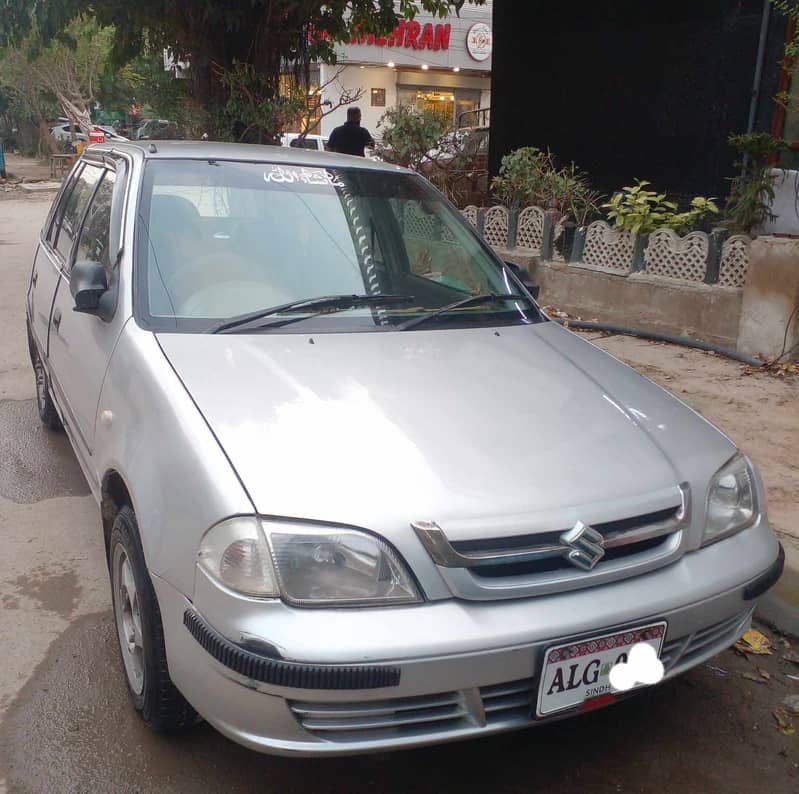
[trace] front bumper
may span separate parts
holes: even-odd
[[[580,591],[514,601],[483,603],[444,601],[412,607],[354,610],[297,610],[278,603],[233,616],[197,612],[191,602],[162,579],[153,576],[164,623],[170,674],[178,687],[201,715],[228,737],[255,750],[286,755],[341,755],[403,748],[483,735],[533,725],[540,663],[546,648],[575,639],[662,620],[669,624],[662,655],[667,677],[679,674],[731,645],[750,624],[755,602],[746,596],[762,581],[770,581],[780,563],[780,548],[769,528],[762,523],[730,539],[687,555],[667,568],[637,578]],[[230,664],[230,657],[212,654],[188,626],[192,616],[232,647],[257,658],[272,657],[272,663],[295,669],[295,677],[261,680],[248,668]],[[352,671],[352,677],[340,675],[334,679],[352,684],[335,688],[319,688],[331,668]],[[369,686],[357,687],[363,673],[375,675]],[[398,682],[379,674],[398,670]],[[306,676],[307,670],[316,670],[317,679]]]

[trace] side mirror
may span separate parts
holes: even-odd
[[[505,264],[522,283],[529,292],[530,292],[534,299],[538,300],[540,291],[540,287],[532,282],[526,269],[514,263],[506,261]]]
[[[75,263],[70,273],[70,291],[75,301],[74,312],[97,313],[101,297],[109,290],[105,268],[100,263],[92,261],[81,261]]]

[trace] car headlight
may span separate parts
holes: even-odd
[[[404,565],[390,547],[376,537],[356,530],[317,527],[299,528],[292,525],[263,522],[269,538],[282,595],[289,602],[300,605],[357,605],[416,602],[420,600],[418,591]]]
[[[757,508],[753,475],[746,459],[741,455],[737,455],[716,474],[711,482],[708,494],[706,517],[703,546],[739,531],[752,524],[757,516]]]
[[[421,601],[419,593],[405,566],[388,544],[369,534],[352,529],[304,526],[246,517],[225,521],[211,529],[202,540],[197,564],[217,582],[234,591],[250,596],[272,598],[280,596],[289,603],[305,606],[342,606],[411,603]]]

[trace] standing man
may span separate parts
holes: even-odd
[[[350,107],[347,111],[347,120],[345,124],[334,129],[330,136],[328,143],[328,149],[333,152],[362,157],[366,156],[364,150],[366,146],[374,146],[374,141],[369,131],[360,125],[362,116],[359,107]]]

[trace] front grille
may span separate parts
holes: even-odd
[[[641,515],[592,525],[593,529],[600,533],[608,544],[603,557],[593,570],[600,571],[609,563],[651,551],[665,550],[670,544],[671,538],[678,529],[680,506]],[[574,572],[575,568],[563,554],[521,561],[480,565],[471,568],[472,575],[477,578],[493,579],[518,576],[526,576],[557,572]],[[476,552],[480,554],[495,552],[523,551],[533,553],[544,547],[556,546],[560,541],[561,531],[528,535],[479,540],[452,542],[452,547],[459,553]],[[663,525],[663,534],[613,545],[613,538],[619,534],[637,530],[643,530],[657,525]]]
[[[338,741],[361,741],[423,732],[427,734],[454,728],[461,724],[467,724],[468,713],[463,696],[456,691],[437,694],[380,701],[372,701],[353,703],[324,703],[290,702],[289,707],[302,726],[308,731],[321,738],[334,738]]]
[[[751,619],[754,608],[750,608],[732,617],[696,632],[674,640],[666,641],[661,653],[661,660],[667,673],[678,667],[688,667],[706,657],[712,656],[733,644],[740,636],[743,628]]]
[[[526,548],[542,545],[557,544],[563,530],[551,532],[489,539],[466,541],[457,541],[450,543],[456,550],[463,553],[473,551],[482,552]],[[679,505],[667,509],[629,518],[600,523],[592,524],[593,528],[605,537],[618,532],[626,531],[673,519],[679,510]]]
[[[500,578],[516,576],[523,576],[555,572],[567,571],[571,572],[575,570],[574,566],[562,557],[551,557],[546,559],[517,563],[511,563],[472,569],[473,575],[479,578]],[[667,535],[630,544],[607,550],[601,561],[592,569],[600,572],[607,563],[667,546],[672,535]]]
[[[379,701],[351,703],[314,703],[293,701],[289,702],[290,709],[303,728],[320,738],[346,742],[364,741],[423,734],[428,735],[443,731],[508,723],[525,723],[530,721],[535,693],[535,682],[533,678],[487,686],[477,689]]]
[[[526,720],[530,717],[536,692],[534,679],[529,678],[524,680],[480,688],[480,694],[487,724],[517,718]]]

